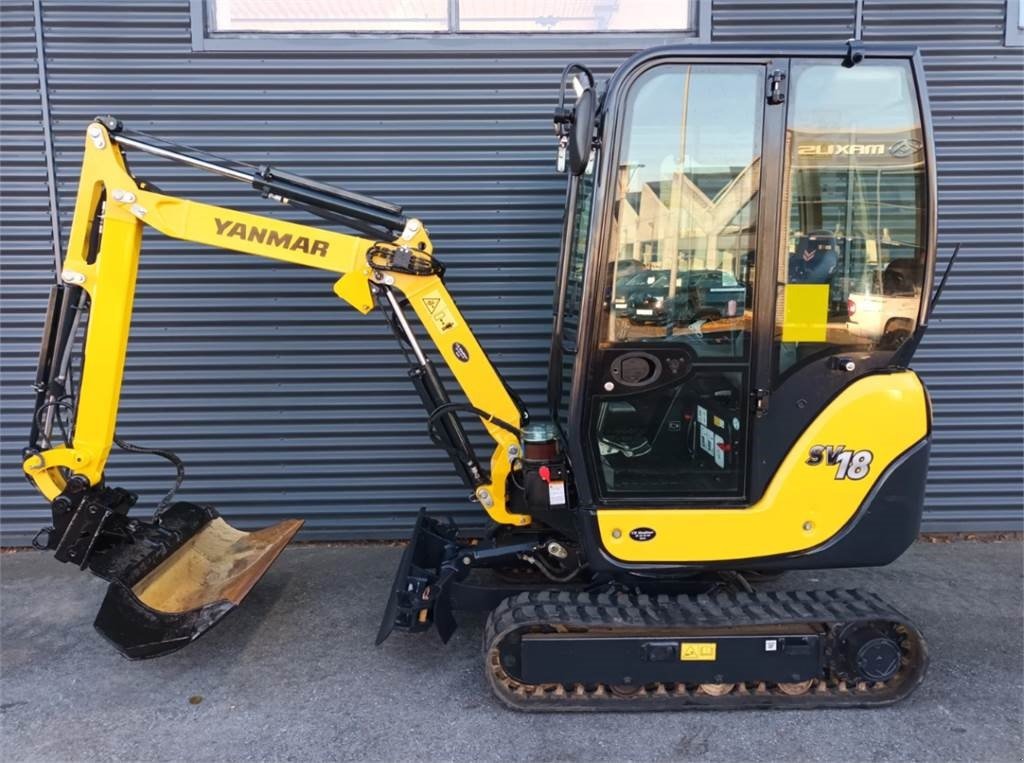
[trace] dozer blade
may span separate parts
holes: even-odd
[[[463,572],[456,563],[461,547],[457,540],[457,529],[453,524],[445,523],[428,516],[422,508],[419,513],[409,542],[404,551],[395,576],[375,643],[381,645],[395,628],[412,632],[424,631],[435,624],[443,641],[447,642],[456,627],[446,590],[451,578]]]
[[[516,543],[498,544],[491,541],[460,540],[457,526],[451,521],[428,516],[422,508],[418,515],[411,538],[404,551],[391,588],[376,640],[377,645],[382,644],[395,629],[416,633],[435,627],[442,641],[446,643],[456,631],[457,623],[454,612],[460,610],[489,611],[509,596],[522,592],[522,585],[494,583],[476,584],[469,577],[472,569],[499,566],[520,560],[522,555],[535,553],[542,544],[531,538]]]
[[[136,541],[106,550],[90,567],[111,583],[93,625],[125,656],[131,659],[157,657],[178,650],[203,634],[237,606],[267,570],[303,524],[302,520],[286,520],[267,528],[247,534],[228,525],[212,508],[179,502],[162,514],[157,522],[137,530]]]

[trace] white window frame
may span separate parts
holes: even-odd
[[[593,31],[511,32],[462,32],[457,29],[458,0],[448,0],[449,30],[433,32],[381,32],[359,31],[352,32],[282,31],[217,31],[215,26],[216,0],[190,0],[192,45],[195,51],[293,51],[346,50],[383,52],[390,48],[404,51],[438,51],[493,50],[497,49],[557,51],[575,43],[597,50],[637,50],[655,45],[685,42],[710,42],[711,0],[677,0],[687,6],[687,22],[691,29],[677,31],[597,32]]]
[[[228,8],[232,0],[207,0],[208,9],[207,20],[211,34],[249,34],[266,35],[289,34],[317,35],[328,34],[440,34],[452,32],[452,0],[431,0],[432,11],[440,13],[441,18],[431,20],[432,28],[426,23],[418,24],[413,18],[400,16],[390,20],[392,26],[387,26],[388,21],[376,28],[370,26],[368,21],[362,21],[355,26],[345,27],[343,22],[336,23],[332,20],[317,28],[317,21],[303,20],[293,15],[288,2],[279,3],[284,17],[261,26],[259,20],[251,25],[232,26]],[[339,20],[345,18],[343,14],[334,18]]]
[[[1024,46],[1024,2],[1021,0],[1007,0],[1006,5],[1005,30],[1004,45],[1010,47],[1020,47]]]

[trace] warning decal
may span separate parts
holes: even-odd
[[[440,293],[434,290],[422,299],[424,306],[438,329],[443,333],[447,332],[455,327],[456,323],[451,310]]]
[[[714,642],[683,642],[680,646],[680,657],[681,661],[716,661],[717,657],[717,644]]]

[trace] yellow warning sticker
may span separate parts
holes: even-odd
[[[451,311],[441,293],[437,291],[432,291],[422,298],[423,304],[436,326],[443,334],[455,327],[456,323]]]
[[[715,661],[717,654],[717,644],[714,642],[688,642],[681,645],[680,657],[681,661]]]

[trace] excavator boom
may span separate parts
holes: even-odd
[[[24,472],[50,502],[53,523],[36,537],[36,545],[54,550],[56,558],[89,569],[111,583],[95,626],[128,657],[149,657],[175,650],[205,632],[241,601],[303,524],[291,519],[255,532],[236,531],[210,506],[165,501],[148,522],[127,516],[137,496],[106,484],[105,465],[117,438],[116,424],[144,225],[171,237],[322,270],[335,274],[334,293],[364,315],[380,305],[401,340],[413,350],[410,375],[430,415],[431,433],[451,454],[458,474],[495,521],[513,525],[528,523],[530,517],[508,510],[503,486],[510,469],[509,450],[517,444],[522,412],[480,347],[443,283],[443,266],[433,258],[428,232],[417,220],[404,218],[399,207],[272,168],[242,165],[126,130],[113,118],[99,118],[89,126],[68,251],[51,297],[36,380],[37,408],[23,462]],[[347,234],[170,196],[130,174],[124,151],[140,150],[250,184],[265,196],[358,230],[362,235]],[[466,393],[470,406],[453,405],[405,317],[404,306],[411,306]],[[457,416],[461,406],[477,414],[495,442],[494,454],[485,462],[477,457]],[[84,326],[84,345],[77,390],[72,369],[78,336]]]

